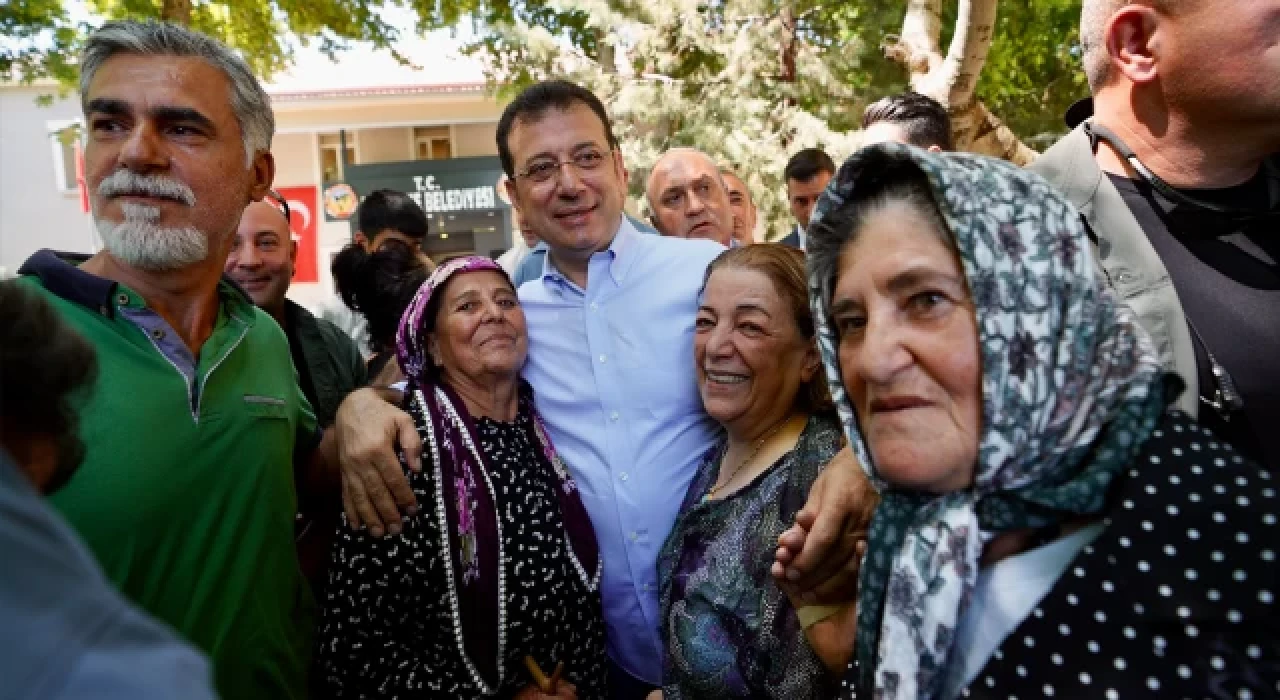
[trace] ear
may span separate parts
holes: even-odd
[[[808,383],[821,368],[821,357],[817,348],[816,342],[810,343],[806,351],[802,364],[802,382]]]
[[[250,196],[252,201],[261,201],[268,193],[274,181],[275,167],[273,154],[268,151],[260,151],[255,154],[250,170],[251,179]]]
[[[519,199],[519,192],[514,177],[510,177],[504,180],[503,185],[508,198],[510,201],[513,208],[519,210],[520,206]]]
[[[439,347],[435,334],[433,333],[427,337],[427,354],[432,364],[438,367],[442,365]]]
[[[1109,55],[1112,69],[1122,74],[1130,81],[1136,84],[1147,84],[1159,78],[1156,45],[1156,34],[1159,27],[1160,15],[1151,7],[1139,4],[1132,4],[1121,9],[1112,16],[1107,25],[1104,36],[1105,45]]]
[[[298,250],[298,242],[290,236],[289,241],[289,256],[290,264],[296,266],[296,262]]]

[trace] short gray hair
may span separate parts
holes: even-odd
[[[274,116],[269,97],[244,60],[224,44],[213,38],[177,25],[152,20],[143,22],[127,20],[107,22],[89,37],[81,58],[79,89],[83,108],[87,105],[89,88],[96,73],[107,60],[118,54],[150,55],[199,58],[223,72],[231,86],[230,103],[242,133],[246,162],[250,164],[257,152],[270,150],[275,127]]]
[[[1083,65],[1091,92],[1095,95],[1106,79],[1110,62],[1110,57],[1105,45],[1105,31],[1107,23],[1114,14],[1123,7],[1129,4],[1130,0],[1083,0],[1081,9],[1080,38]]]

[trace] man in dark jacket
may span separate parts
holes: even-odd
[[[1111,285],[1151,335],[1167,369],[1177,372],[1188,385],[1178,404],[1226,440],[1266,465],[1280,465],[1280,362],[1280,245],[1275,234],[1280,223],[1280,56],[1273,48],[1280,42],[1280,1],[1270,0],[1241,3],[1222,0],[1134,3],[1121,0],[1084,0],[1080,33],[1084,65],[1093,97],[1092,110],[1075,108],[1068,115],[1075,129],[1030,166],[1056,186],[1078,207],[1095,241],[1094,252]]]
[[[347,394],[367,383],[366,368],[358,348],[349,336],[331,322],[318,318],[285,296],[294,274],[297,248],[283,210],[265,201],[251,203],[245,210],[225,266],[225,274],[241,286],[259,307],[270,314],[286,333],[302,390],[314,409],[318,423],[322,428],[332,424],[338,407]],[[286,207],[281,198],[277,203]]]

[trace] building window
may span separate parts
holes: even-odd
[[[436,160],[452,158],[452,148],[451,139],[448,127],[414,127],[414,140],[415,158],[419,160],[425,160],[429,159]]]
[[[78,190],[77,171],[77,159],[76,154],[81,132],[79,123],[49,124],[49,134],[52,150],[56,189],[64,192]]]
[[[342,140],[339,134],[320,134],[319,139],[323,182],[340,182],[344,176],[342,159],[339,154],[342,148]],[[348,135],[346,142],[346,159],[348,163],[354,164],[358,163],[357,151],[352,136]]]

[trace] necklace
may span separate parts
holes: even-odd
[[[788,416],[775,425],[762,436],[755,441],[752,451],[741,461],[737,465],[719,485],[714,485],[702,499],[704,503],[712,500],[715,495],[729,485],[737,474],[750,462],[756,457],[767,440],[775,434],[790,421],[791,416]]]

